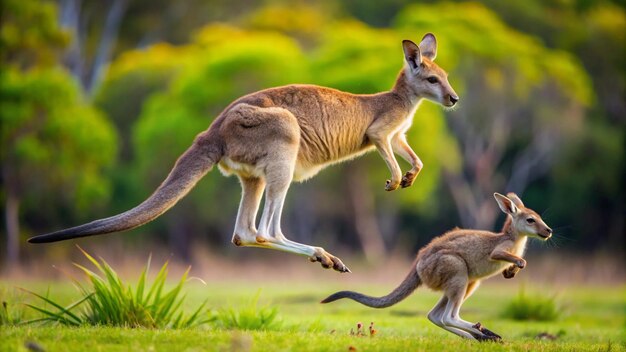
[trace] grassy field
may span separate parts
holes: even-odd
[[[0,351],[21,351],[42,349],[49,351],[329,351],[489,351],[626,351],[626,287],[562,287],[545,293],[551,295],[556,294],[558,304],[562,306],[563,314],[554,322],[515,321],[501,316],[503,308],[518,292],[522,284],[494,280],[483,287],[463,306],[462,317],[469,321],[477,321],[503,336],[503,343],[480,343],[463,340],[431,324],[426,318],[426,313],[437,302],[438,294],[422,288],[406,300],[391,308],[379,310],[367,308],[350,301],[341,301],[326,305],[318,304],[319,300],[335,290],[348,288],[340,283],[316,284],[301,282],[262,281],[258,279],[248,283],[224,281],[205,285],[197,281],[191,281],[186,288],[187,296],[186,309],[190,311],[204,301],[214,310],[229,309],[236,311],[249,307],[257,296],[259,307],[270,307],[278,310],[278,323],[266,330],[245,331],[222,328],[211,323],[197,328],[173,330],[106,327],[66,327],[58,325],[36,325],[0,326]],[[23,319],[36,318],[39,314],[24,307],[22,303],[35,301],[32,297],[15,289],[16,285],[44,294],[50,288],[50,296],[67,305],[78,298],[77,290],[68,283],[32,281],[14,282],[0,282],[1,299],[9,303],[9,309],[24,310]],[[393,287],[363,283],[350,288],[373,294],[384,294]],[[360,321],[365,326],[366,336],[350,335]],[[536,338],[542,332],[558,337],[554,340],[543,340]],[[371,337],[366,329],[372,321],[377,332]],[[529,294],[540,292],[527,287]]]

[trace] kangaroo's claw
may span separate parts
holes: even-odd
[[[414,182],[414,181],[416,177],[418,175],[409,171],[407,172],[406,172],[401,181],[400,184],[401,187],[404,188],[410,187]]]

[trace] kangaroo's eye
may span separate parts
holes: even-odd
[[[427,78],[427,81],[432,84],[435,84],[439,82],[438,78],[434,76],[431,76]]]
[[[536,222],[534,218],[527,218],[526,220],[528,224],[534,224]]]

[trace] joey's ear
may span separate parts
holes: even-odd
[[[431,33],[427,33],[423,38],[419,45],[420,51],[421,51],[421,55],[433,61],[435,60],[437,52],[437,44],[435,36]]]
[[[503,195],[498,193],[494,193],[494,197],[496,200],[500,208],[503,212],[507,214],[512,215],[516,214],[518,211],[518,209],[511,199],[510,199]]]
[[[409,40],[403,40],[402,44],[406,62],[409,66],[412,72],[415,73],[419,70],[419,67],[422,62],[421,54],[420,49],[415,43]]]
[[[511,192],[507,193],[507,198],[508,198],[513,201],[514,204],[519,208],[523,208],[525,207],[522,201],[515,193]]]

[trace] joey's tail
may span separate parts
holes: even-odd
[[[321,301],[321,303],[329,303],[344,298],[348,298],[370,307],[375,308],[385,308],[393,305],[401,301],[407,297],[421,284],[421,280],[416,270],[417,260],[412,265],[411,271],[409,273],[399,286],[386,296],[380,297],[374,297],[351,291],[340,291],[333,294]]]
[[[219,161],[222,155],[222,150],[216,138],[208,138],[208,133],[203,133],[197,137],[192,146],[183,154],[179,158],[168,176],[152,195],[143,202],[134,208],[118,215],[94,221],[89,223],[43,235],[32,237],[27,241],[31,243],[44,243],[60,241],[74,238],[104,234],[132,229],[142,225],[154,219],[166,211],[189,192],[202,177],[210,171],[213,165]]]

